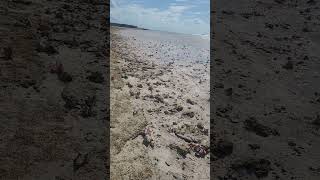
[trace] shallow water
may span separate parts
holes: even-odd
[[[160,63],[166,63],[170,62],[181,63],[208,63],[210,58],[210,39],[205,39],[200,36],[196,35],[190,35],[157,31],[126,28],[121,28],[119,32],[118,32],[122,37],[127,38],[130,43],[133,43],[133,46],[141,50],[141,53],[148,56],[153,59]]]

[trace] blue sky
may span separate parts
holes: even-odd
[[[111,22],[130,24],[149,29],[165,31],[182,33],[189,34],[209,34],[210,30],[210,0],[111,0],[111,10],[110,14]]]

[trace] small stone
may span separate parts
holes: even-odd
[[[131,88],[133,87],[128,81],[127,85],[130,89]]]
[[[147,140],[149,139],[145,137],[143,139],[143,143],[147,148],[150,144],[151,146],[151,141]]]
[[[202,130],[203,128],[204,130],[204,126],[200,123],[199,124],[198,122],[197,127]]]
[[[136,94],[134,92],[130,90],[130,92],[129,90],[130,96],[134,96]]]
[[[183,109],[183,107],[181,106],[177,106],[176,109],[178,112],[182,111]]]
[[[178,154],[182,156],[184,158],[186,158],[186,156],[189,152],[188,151],[183,149],[179,147],[176,148],[178,149],[176,149]]]
[[[192,105],[196,104],[194,103],[196,102],[191,101],[193,100],[187,99],[187,101],[186,102]]]
[[[196,145],[195,147],[194,145],[193,151],[195,152],[195,156],[198,158],[204,158],[209,152],[208,147],[207,147],[200,145]]]
[[[193,118],[195,116],[194,112],[187,112],[183,113],[183,116],[187,116],[191,118]]]
[[[163,98],[159,95],[155,95],[154,97],[156,101],[156,102],[160,103],[164,103],[164,98]]]

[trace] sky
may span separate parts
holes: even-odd
[[[110,9],[110,21],[116,23],[120,23],[134,25],[138,26],[138,27],[156,30],[189,34],[209,34],[210,30],[210,0],[111,0]]]

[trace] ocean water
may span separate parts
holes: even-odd
[[[155,60],[161,63],[175,62],[176,63],[209,63],[210,57],[210,39],[201,35],[191,35],[175,33],[159,31],[148,30],[144,30],[128,28],[120,28],[119,34],[124,38],[125,38],[135,47],[141,50],[141,54],[142,53]]]

